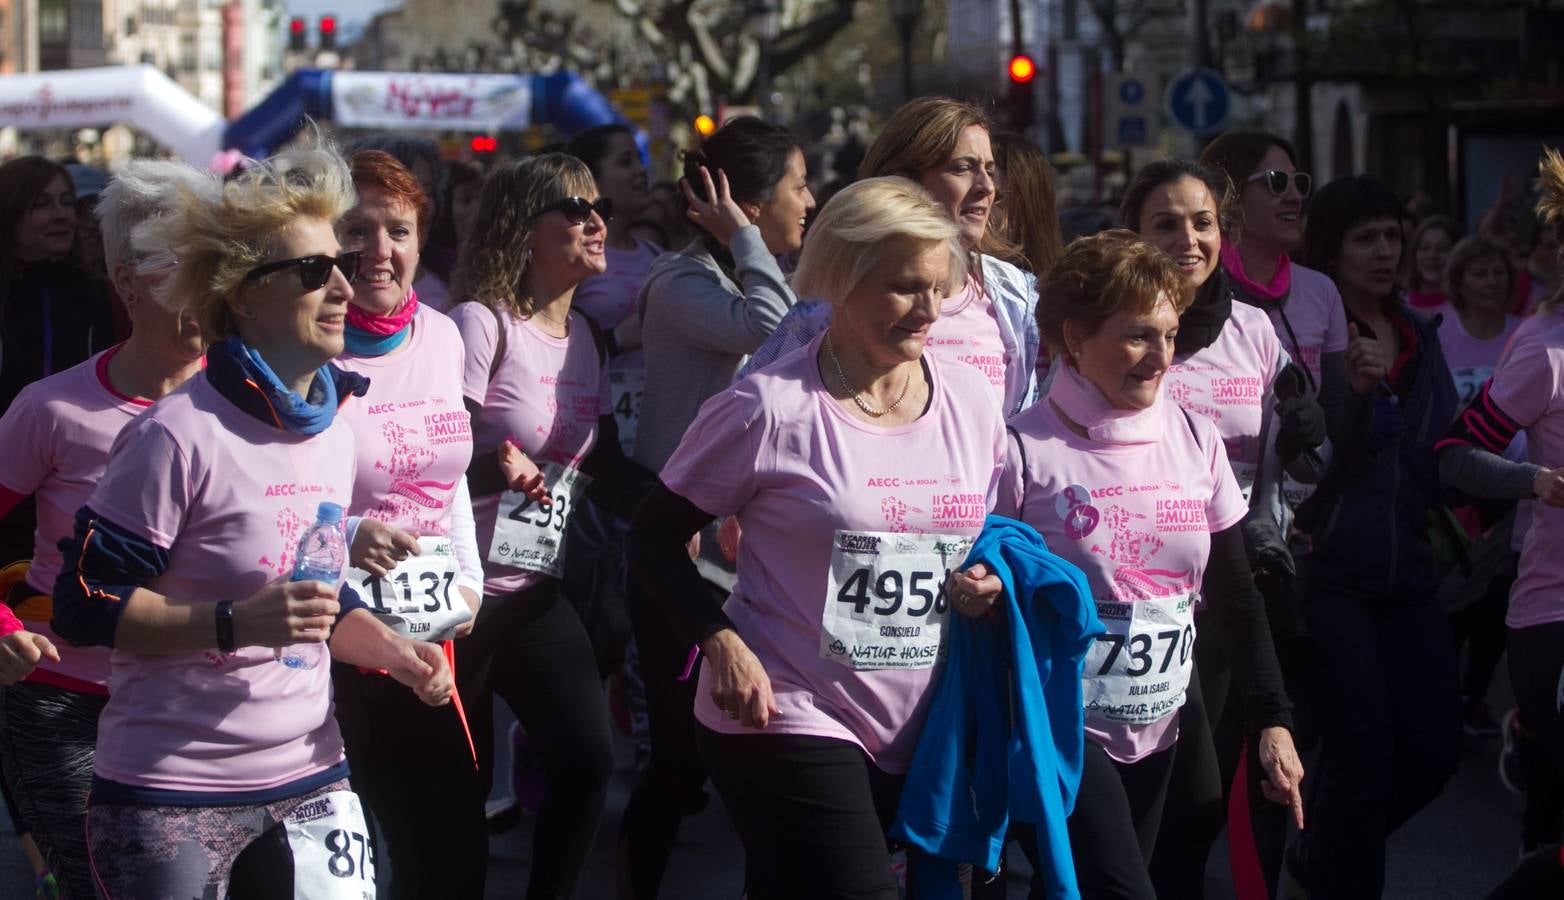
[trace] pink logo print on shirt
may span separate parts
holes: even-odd
[[[1099,512],[1090,502],[1091,496],[1087,488],[1077,485],[1072,485],[1065,488],[1056,500],[1056,512],[1063,521],[1066,533],[1074,540],[1081,540],[1093,532],[1099,523],[1101,516]]]
[[[909,512],[922,514],[922,510],[911,506],[898,498],[892,497],[886,497],[881,500],[881,511],[887,526],[887,531],[895,533],[924,533],[923,529],[915,528],[908,525],[906,520]]]

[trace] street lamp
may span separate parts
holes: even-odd
[[[890,0],[891,14],[896,25],[901,42],[901,69],[903,101],[910,100],[913,94],[912,57],[912,42],[921,11],[922,0]]]

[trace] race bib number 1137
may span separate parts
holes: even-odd
[[[951,571],[963,563],[974,541],[969,537],[838,530],[833,538],[832,554],[821,627],[820,656],[852,669],[921,669],[933,666],[943,654],[943,627],[950,607],[945,585]]]

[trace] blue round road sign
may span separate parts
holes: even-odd
[[[1132,79],[1125,79],[1119,83],[1119,98],[1122,104],[1133,106],[1142,102],[1145,92],[1144,84],[1140,81]]]
[[[1175,123],[1194,134],[1202,136],[1219,132],[1225,128],[1231,111],[1231,92],[1222,77],[1210,69],[1186,69],[1169,82],[1165,96],[1166,112]]]

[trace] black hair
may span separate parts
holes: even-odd
[[[794,136],[785,129],[755,117],[746,116],[729,120],[697,148],[684,152],[684,176],[696,196],[705,199],[705,188],[700,171],[702,165],[708,169],[715,185],[718,169],[726,174],[732,197],[739,202],[763,203],[769,200],[783,177],[793,153],[801,148]]]
[[[1215,202],[1219,226],[1225,231],[1228,227],[1232,196],[1231,180],[1222,170],[1196,162],[1179,159],[1167,158],[1150,162],[1139,169],[1127,187],[1119,212],[1119,226],[1139,232],[1141,211],[1149,194],[1158,187],[1189,178],[1205,184]]]
[[[1303,264],[1329,273],[1340,253],[1342,242],[1347,232],[1359,224],[1376,219],[1387,218],[1400,223],[1402,215],[1402,204],[1399,197],[1378,179],[1364,174],[1335,179],[1315,193],[1308,215],[1304,235]]]
[[[563,151],[585,162],[596,180],[601,178],[602,162],[614,137],[624,135],[634,140],[634,133],[624,124],[612,123],[594,127],[578,133],[565,144]]]

